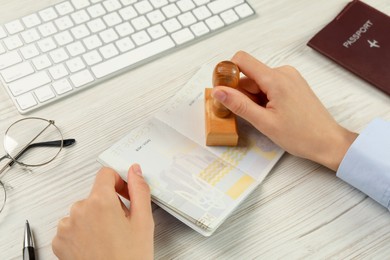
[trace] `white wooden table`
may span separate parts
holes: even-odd
[[[331,113],[343,126],[358,132],[376,116],[390,120],[390,101],[389,97],[306,46],[307,41],[326,24],[347,4],[347,0],[256,0],[249,1],[258,13],[256,17],[231,29],[173,53],[68,98],[30,114],[56,120],[66,138],[74,138],[78,141],[74,147],[64,150],[54,162],[48,165],[30,170],[16,166],[9,170],[3,180],[9,187],[6,208],[0,216],[0,259],[21,259],[24,224],[27,218],[34,230],[38,259],[54,259],[51,244],[59,220],[68,214],[71,203],[86,197],[89,192],[96,173],[100,166],[96,159],[101,152],[132,129],[144,123],[172,97],[180,87],[190,79],[202,64],[228,59],[238,50],[245,50],[272,67],[289,64],[298,68]],[[390,213],[367,196],[335,177],[335,173],[315,163],[285,154],[263,183],[210,238],[203,237],[158,207],[154,207],[155,228],[155,259],[264,259],[287,258],[327,259],[366,258],[388,259],[390,254]],[[0,0],[0,24],[9,21],[58,2],[54,0],[28,0],[10,1]],[[0,135],[14,121],[21,118],[4,89],[0,87]],[[370,4],[390,15],[390,2],[383,0],[365,0]]]

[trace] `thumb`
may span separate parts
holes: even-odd
[[[244,119],[261,131],[265,122],[268,118],[268,114],[265,108],[257,104],[247,96],[241,92],[233,88],[218,86],[214,87],[211,93],[212,97],[221,103],[232,112],[237,115]]]
[[[137,216],[143,218],[147,216],[152,216],[150,188],[142,176],[142,172],[140,167],[138,164],[134,164],[129,168],[128,175],[128,180],[127,182],[130,200],[130,213],[132,217]]]

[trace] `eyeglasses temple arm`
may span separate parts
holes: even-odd
[[[37,143],[33,143],[28,146],[19,154],[14,158],[16,160],[22,156],[25,152],[31,148],[36,147],[57,147],[61,146],[61,140],[54,140],[56,141],[41,142]],[[77,141],[74,139],[64,139],[63,142],[63,147],[67,147],[74,144]],[[15,163],[14,162],[12,159],[12,161],[11,161],[6,165],[11,166]],[[0,169],[0,175],[2,171]],[[3,170],[2,168],[3,172],[5,169]],[[3,159],[2,157],[1,159]]]
[[[49,141],[45,142],[33,143],[28,146],[26,150],[30,149],[28,148],[39,147],[57,147],[61,146],[61,140],[57,140],[53,141]],[[63,147],[66,147],[74,144],[77,141],[74,139],[64,139],[63,142]],[[16,157],[15,159],[17,159]]]

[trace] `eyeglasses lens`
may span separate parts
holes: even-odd
[[[37,166],[45,164],[49,162],[55,158],[62,148],[62,134],[52,122],[47,120],[36,118],[27,118],[16,122],[10,126],[6,133],[4,141],[4,146],[5,150],[10,157],[17,162],[23,165],[30,166]],[[42,143],[59,140],[59,144],[55,145],[42,145]]]

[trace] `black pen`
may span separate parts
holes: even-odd
[[[35,260],[34,243],[32,233],[30,229],[29,223],[27,219],[26,221],[24,234],[23,253],[23,260]]]

